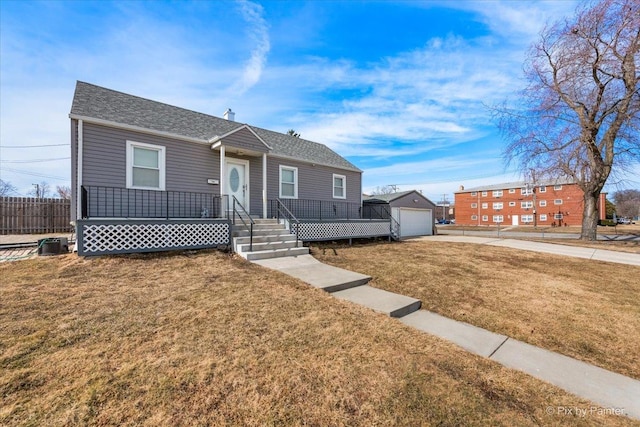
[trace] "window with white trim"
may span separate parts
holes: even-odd
[[[471,203],[471,208],[475,208],[473,209],[477,208],[478,204],[477,206],[477,203]]]
[[[482,209],[488,209],[488,203],[482,203],[482,206],[481,204]]]
[[[487,195],[487,191],[482,191],[482,197],[486,197]]]
[[[471,192],[471,194],[469,194],[473,197],[476,197],[477,196],[477,192]]]
[[[344,199],[346,198],[346,176],[342,175],[333,174],[333,198]]]
[[[524,187],[522,188],[521,189],[521,195],[529,195],[533,194],[533,190],[532,188]]]
[[[547,215],[545,214],[540,214],[539,220],[542,221],[547,221]]]
[[[521,204],[521,208],[526,209],[534,208],[533,207],[533,201],[522,201]]]
[[[539,192],[542,193],[546,193],[546,186],[540,186],[539,188]]]
[[[502,223],[503,221],[503,215],[493,215],[493,222],[496,223]]]
[[[510,201],[509,204],[510,207],[514,207],[516,206],[516,202],[514,201]]]
[[[542,207],[546,207],[547,205],[547,201],[545,200],[540,200],[539,202],[539,206]]]
[[[492,196],[495,197],[502,197],[503,195],[503,190],[495,190],[493,191],[492,192]]]
[[[511,188],[510,190],[509,188],[509,194],[514,194],[516,193],[516,189],[515,188]]]
[[[482,217],[482,221],[486,222],[488,221],[488,217],[487,215],[483,215]]]
[[[494,202],[493,204],[493,208],[494,210],[498,210],[503,209],[503,203],[501,202]]]
[[[296,199],[298,196],[298,168],[288,166],[280,165],[279,192],[279,197],[282,198]]]
[[[532,223],[533,221],[533,215],[521,215],[521,221],[524,223]]]
[[[167,147],[131,141],[126,141],[126,184],[127,188],[156,190],[165,191],[166,159],[166,148]]]
[[[554,199],[554,205],[562,205],[563,203],[562,199]]]
[[[478,216],[476,215],[472,215],[471,218],[471,220],[475,220],[474,221],[478,219]]]
[[[563,214],[561,213],[557,213],[555,214],[554,215],[554,219],[559,220],[563,219]]]
[[[562,190],[562,185],[554,185],[554,190]]]

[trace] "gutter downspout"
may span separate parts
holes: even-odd
[[[78,131],[77,151],[78,149],[77,158],[77,165],[76,206],[76,221],[82,218],[82,189],[83,179],[82,181],[83,173],[83,120],[78,120],[78,126],[77,133]]]

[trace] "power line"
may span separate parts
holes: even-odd
[[[43,159],[23,160],[0,160],[0,163],[12,163],[16,164],[19,163],[21,164],[26,163],[30,163],[47,162],[52,161],[67,160],[71,158],[69,157],[65,157],[61,158]]]
[[[3,170],[6,171],[21,174],[33,176],[43,178],[55,179],[60,180],[68,180],[69,178],[68,177],[64,177],[42,174],[30,171],[27,171],[16,169],[4,167],[3,166]]]
[[[66,144],[55,144],[35,145],[25,145],[21,146],[11,145],[1,145],[0,148],[33,148],[52,147],[63,146],[67,146],[71,145],[68,143],[64,143]]]

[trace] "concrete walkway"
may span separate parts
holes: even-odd
[[[393,317],[399,317],[400,321],[419,330],[450,341],[472,353],[489,358],[507,367],[521,371],[595,403],[591,409],[595,411],[606,410],[640,419],[640,381],[535,346],[424,310],[419,310],[421,304],[419,300],[368,286],[371,277],[321,263],[310,255],[253,261],[257,264],[276,270],[297,278],[313,286],[331,293],[336,297],[356,303]],[[536,242],[506,242],[502,240],[464,237],[459,240],[446,240],[457,236],[435,236],[427,239],[486,244],[547,252],[557,249],[551,253],[595,259],[594,250],[583,251],[579,248],[548,244],[538,244],[526,248],[518,244]],[[608,256],[620,262],[618,256],[625,253],[606,254],[613,251],[596,251],[604,252],[598,259],[609,261]]]
[[[459,236],[449,235],[422,236],[417,240],[437,241],[478,244],[482,244],[505,247],[516,249],[587,259],[624,264],[640,266],[640,254],[631,253],[616,251],[550,243],[511,239],[504,239],[489,237]]]

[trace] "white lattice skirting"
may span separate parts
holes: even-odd
[[[78,254],[84,256],[124,253],[161,251],[183,249],[192,249],[216,247],[220,245],[230,245],[230,224],[227,220],[205,221],[200,220],[186,221],[159,221],[145,222],[85,220],[79,220],[78,225]]]
[[[299,224],[299,238],[304,241],[339,239],[367,237],[382,236],[386,236],[390,234],[390,221],[358,221],[356,222],[307,222]]]

